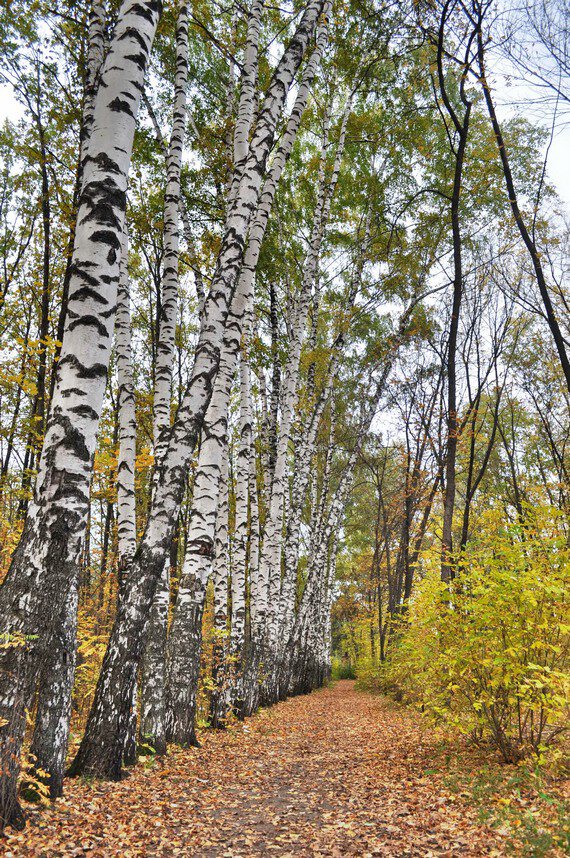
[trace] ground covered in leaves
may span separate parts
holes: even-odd
[[[333,687],[286,701],[222,732],[202,731],[202,749],[172,749],[167,758],[143,761],[122,783],[67,781],[65,797],[47,809],[32,809],[26,831],[10,834],[0,847],[0,853],[15,858],[66,856],[186,856],[210,858],[249,856],[440,856],[563,855],[562,847],[540,828],[538,835],[547,837],[545,852],[516,838],[521,821],[505,821],[489,812],[489,802],[505,802],[491,791],[484,800],[487,817],[484,822],[471,786],[477,783],[476,761],[457,744],[446,744],[414,715],[377,697],[355,691],[353,682],[339,682]],[[534,820],[539,810],[519,789],[516,794]]]

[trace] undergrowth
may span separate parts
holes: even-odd
[[[537,765],[534,769],[524,765],[513,766],[485,765],[473,772],[452,772],[443,779],[447,788],[477,809],[480,822],[500,831],[505,837],[505,844],[508,854],[528,858],[570,854],[570,803],[563,794],[561,781],[557,781]]]

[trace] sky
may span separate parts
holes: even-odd
[[[495,78],[493,88],[499,121],[504,120],[515,115],[520,115],[551,132],[555,107],[553,97],[544,103],[536,103],[543,100],[544,92],[529,82],[506,83],[506,75]],[[566,113],[558,107],[552,138],[548,147],[547,174],[568,211],[570,212],[570,115],[567,108]]]
[[[570,210],[570,126],[566,125],[565,127],[559,128],[555,136],[550,150],[548,164],[548,173],[551,180],[556,188],[559,195],[565,204],[567,209]]]

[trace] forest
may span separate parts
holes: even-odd
[[[570,635],[570,310],[567,293],[570,189],[566,154],[570,100],[570,11],[565,0],[302,0],[58,0],[5,0],[0,11],[0,853],[9,856],[403,856],[562,855],[570,853],[568,755]]]

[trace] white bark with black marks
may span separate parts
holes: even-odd
[[[337,486],[329,503],[323,487],[307,562],[306,582],[293,628],[287,645],[284,669],[288,691],[292,693],[304,693],[318,684],[320,674],[316,670],[314,629],[319,627],[319,612],[321,608],[324,590],[323,579],[329,566],[329,554],[331,542],[341,523],[343,513],[349,494],[354,471],[362,444],[370,427],[382,396],[397,353],[404,340],[414,301],[400,316],[397,330],[393,336],[380,378],[376,383],[374,392],[360,421],[354,444]]]
[[[79,202],[66,323],[51,411],[45,436],[33,500],[30,505],[22,537],[0,593],[0,625],[7,640],[25,639],[25,646],[10,646],[1,651],[0,694],[0,726],[1,816],[4,823],[22,824],[22,816],[15,793],[25,712],[54,636],[65,641],[64,603],[77,581],[79,559],[83,548],[96,437],[102,407],[111,350],[118,285],[127,182],[136,121],[144,75],[161,8],[158,0],[127,0],[121,7],[112,42],[101,73]]]
[[[230,699],[235,712],[241,713],[243,690],[243,667],[246,613],[246,582],[248,551],[248,525],[252,458],[252,438],[251,379],[249,361],[249,338],[250,326],[248,322],[244,334],[240,364],[240,411],[239,436],[236,471],[235,506],[235,523],[231,572],[231,635],[230,639],[231,679]]]
[[[39,682],[34,730],[30,748],[30,760],[37,777],[48,780],[50,798],[56,798],[63,794],[63,777],[69,733],[71,709],[71,699],[76,663],[76,624],[78,601],[78,583],[76,578],[71,586],[58,625],[61,631],[52,641],[44,662]],[[96,0],[90,9],[84,102],[80,134],[80,150],[78,174],[78,186],[80,186],[94,117],[95,98],[105,49],[105,5]],[[62,303],[64,309],[67,301],[71,268],[64,279]]]
[[[228,206],[233,205],[249,152],[249,138],[253,122],[257,98],[258,58],[260,29],[264,0],[253,0],[248,15],[248,27],[240,80],[240,91],[233,140],[233,170],[228,202]]]
[[[232,383],[236,368],[241,339],[244,314],[253,302],[252,282],[241,277],[239,282],[225,330],[219,370],[205,420],[195,477],[191,513],[187,532],[186,553],[168,643],[168,730],[171,740],[183,745],[195,743],[194,723],[195,699],[201,649],[201,621],[207,583],[210,578],[215,551],[216,524],[219,511],[225,505],[220,503],[228,452],[228,412]],[[199,629],[192,625],[199,619]]]
[[[197,262],[198,254],[189,215],[181,188],[180,199],[180,213],[182,224],[183,235],[188,249],[196,261],[192,265],[197,299],[198,303],[197,310],[197,316],[201,319],[205,298],[205,291],[203,274]],[[143,99],[147,112],[154,128],[157,140],[165,152],[167,152],[167,148],[165,140],[154,110],[148,98],[146,92],[143,92]],[[191,116],[189,118],[195,136],[198,137],[198,132]]]
[[[229,508],[229,450],[226,442],[226,450],[222,460],[220,475],[219,498],[216,520],[214,553],[212,579],[214,616],[213,621],[213,635],[212,680],[215,685],[210,702],[210,724],[216,728],[223,728],[226,724],[229,706],[228,639],[228,594],[229,572],[229,530],[228,526]]]
[[[371,206],[365,216],[363,235],[359,240],[346,296],[338,326],[338,333],[331,347],[331,355],[325,377],[325,384],[302,428],[300,441],[295,451],[295,462],[292,481],[290,510],[287,520],[287,526],[284,547],[284,571],[280,599],[280,611],[279,650],[282,652],[290,636],[294,615],[294,605],[298,566],[302,515],[311,472],[311,465],[316,448],[317,435],[325,409],[331,397],[336,379],[340,358],[350,324],[354,305],[362,280],[370,236],[371,216]],[[334,435],[334,409],[331,404],[330,444]],[[312,502],[312,514],[316,515],[317,507],[316,502]],[[316,489],[316,480],[312,485],[312,489]]]
[[[127,727],[123,700],[130,695],[140,660],[153,595],[169,549],[181,505],[191,458],[212,392],[213,383],[217,373],[225,323],[241,265],[251,217],[256,207],[267,160],[287,95],[322,10],[322,0],[310,0],[273,76],[259,114],[235,204],[227,218],[214,277],[204,306],[201,329],[189,382],[174,424],[169,434],[165,452],[156,465],[149,521],[129,571],[125,598],[120,604],[108,645],[83,741],[71,768],[71,772],[121,778],[121,752]]]
[[[310,420],[301,440],[300,451],[295,463],[289,513],[284,548],[284,569],[279,608],[280,622],[278,644],[278,655],[282,655],[288,641],[293,626],[298,568],[302,514],[306,499],[306,493],[309,485],[310,471],[316,449],[317,434],[325,408],[331,397],[336,371],[336,361],[334,361],[334,368],[325,387],[316,403]],[[329,442],[328,453],[332,451],[334,444],[334,430],[335,424],[333,403],[331,403],[330,412]],[[313,501],[312,509],[317,505]],[[323,485],[323,494],[326,489]],[[325,479],[327,470],[325,467]]]
[[[93,0],[89,12],[89,25],[84,97],[82,113],[82,120],[80,132],[80,148],[79,157],[80,171],[82,172],[88,154],[88,150],[94,119],[96,96],[105,53],[105,42],[106,10],[104,0]]]
[[[131,339],[130,289],[128,269],[128,235],[125,227],[118,294],[116,322],[115,329],[118,390],[119,430],[119,451],[117,469],[117,514],[118,564],[120,574],[126,569],[136,549],[135,471],[136,453],[136,421]]]
[[[166,161],[166,185],[164,203],[164,255],[161,285],[161,297],[155,372],[155,381],[153,405],[153,431],[155,458],[161,455],[161,434],[170,427],[172,371],[178,310],[179,272],[179,243],[180,239],[179,218],[181,187],[181,171],[187,114],[188,54],[188,13],[186,0],[179,4],[176,32],[176,67],[173,120]]]
[[[268,601],[266,638],[270,647],[275,646],[278,636],[279,602],[281,583],[281,557],[285,495],[287,484],[287,465],[289,445],[294,422],[299,388],[299,366],[313,287],[317,276],[319,256],[343,157],[348,119],[352,108],[352,95],[347,100],[343,113],[332,173],[329,180],[326,174],[327,153],[329,142],[330,109],[326,111],[318,182],[317,201],[309,248],[304,264],[303,276],[293,324],[293,334],[282,383],[281,415],[269,513],[265,524],[261,564],[262,579],[267,582]]]
[[[327,3],[323,17],[318,29],[315,48],[304,70],[296,99],[278,149],[272,163],[270,172],[263,189],[255,221],[252,227],[241,276],[249,283],[253,281],[265,232],[280,178],[291,154],[315,75],[328,39],[328,23],[327,16],[330,7]],[[267,603],[266,586],[265,582],[259,578],[260,572],[259,565],[256,564],[252,598],[253,607],[251,613],[251,649],[260,646],[264,632]],[[270,466],[266,470],[266,478],[270,473]],[[270,490],[271,482],[265,487]]]
[[[179,245],[180,241],[179,218],[181,194],[181,173],[187,114],[188,56],[188,10],[186,0],[180,0],[176,29],[176,68],[172,127],[166,158],[166,183],[164,203],[164,256],[161,283],[161,294],[153,405],[153,433],[155,462],[162,454],[171,422],[172,372],[175,355],[175,343],[179,298]],[[148,635],[142,669],[140,734],[143,742],[151,746],[158,755],[166,753],[165,668],[167,631],[170,596],[170,552],[168,552],[157,586],[150,617]]]

